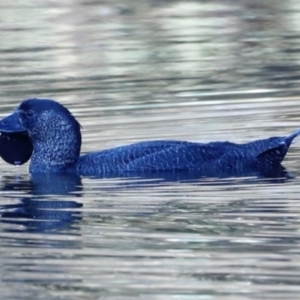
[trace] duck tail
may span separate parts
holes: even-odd
[[[282,162],[291,144],[295,138],[299,135],[300,135],[300,129],[298,129],[298,130],[289,135],[285,137],[280,138],[278,143],[277,143],[270,148],[269,148],[265,151],[264,151],[257,156],[258,160],[266,166],[273,166],[277,164]]]
[[[300,129],[297,129],[296,131],[289,135],[283,138],[282,142],[283,142],[289,147],[290,145],[297,136],[300,135]]]

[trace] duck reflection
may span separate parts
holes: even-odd
[[[20,191],[25,192],[25,196],[21,197],[18,204],[9,204],[0,206],[0,222],[18,225],[23,225],[25,232],[34,232],[57,231],[69,229],[76,229],[77,221],[81,220],[81,210],[82,204],[76,201],[75,199],[82,196],[82,184],[80,176],[72,174],[33,174],[29,179],[19,178],[8,176],[2,178],[2,186],[0,190],[5,191]],[[189,182],[194,184],[207,185],[230,185],[235,184],[236,180],[212,180],[206,181],[201,178],[198,173],[184,172],[178,173],[167,173],[153,174],[141,177],[142,176],[122,176],[130,180],[117,181],[113,187],[108,188],[108,190],[133,189],[141,189],[146,186],[154,187],[160,185],[167,185],[173,182]],[[267,179],[268,183],[282,183],[291,178],[282,170],[272,173],[273,177]],[[261,182],[266,184],[266,178],[260,178],[250,177],[244,178],[243,183],[254,184]],[[12,232],[20,230],[10,226],[6,231]],[[96,179],[118,178],[113,176],[98,178]]]
[[[68,229],[75,225],[76,221],[81,220],[81,214],[78,209],[83,205],[74,200],[74,197],[80,197],[82,188],[81,180],[80,176],[64,174],[52,175],[40,175],[32,175],[30,179],[26,179],[9,177],[4,177],[1,189],[3,191],[15,191],[17,190],[24,191],[29,195],[20,198],[20,202],[16,204],[0,205],[1,213],[0,222],[20,225],[24,226],[25,230],[28,232],[38,231],[39,232],[57,230],[63,230]],[[10,228],[9,231],[15,231]]]

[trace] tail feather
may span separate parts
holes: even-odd
[[[282,139],[284,140],[281,142],[283,142],[289,147],[290,145],[297,136],[300,135],[300,129],[297,130],[290,135]]]
[[[272,166],[282,162],[291,144],[295,138],[299,135],[300,135],[300,129],[298,129],[298,130],[287,136],[282,138],[278,142],[280,143],[277,143],[266,150],[260,153],[257,157],[260,163],[266,167],[267,166]]]

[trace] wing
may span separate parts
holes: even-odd
[[[206,144],[198,143],[175,141],[151,141],[149,142],[143,142],[102,151],[82,156],[78,164],[78,167],[81,174],[96,174],[114,172],[133,172],[183,170],[187,170],[200,168],[201,165],[217,159],[225,153],[228,148],[236,145],[228,142],[214,142]]]

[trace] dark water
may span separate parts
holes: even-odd
[[[226,140],[242,142],[274,135],[285,135],[299,127],[300,31],[300,4],[295,1],[70,1],[23,1],[0,3],[0,75],[1,117],[12,111],[22,99],[33,96],[54,98],[67,106],[83,125],[83,153],[147,139],[181,139],[195,141]],[[208,179],[118,178],[97,179],[59,176],[29,176],[27,164],[18,168],[0,162],[0,283],[1,299],[294,299],[299,299],[300,252],[299,248],[300,182],[299,144],[294,143],[284,163],[294,178],[274,181],[251,178]]]

